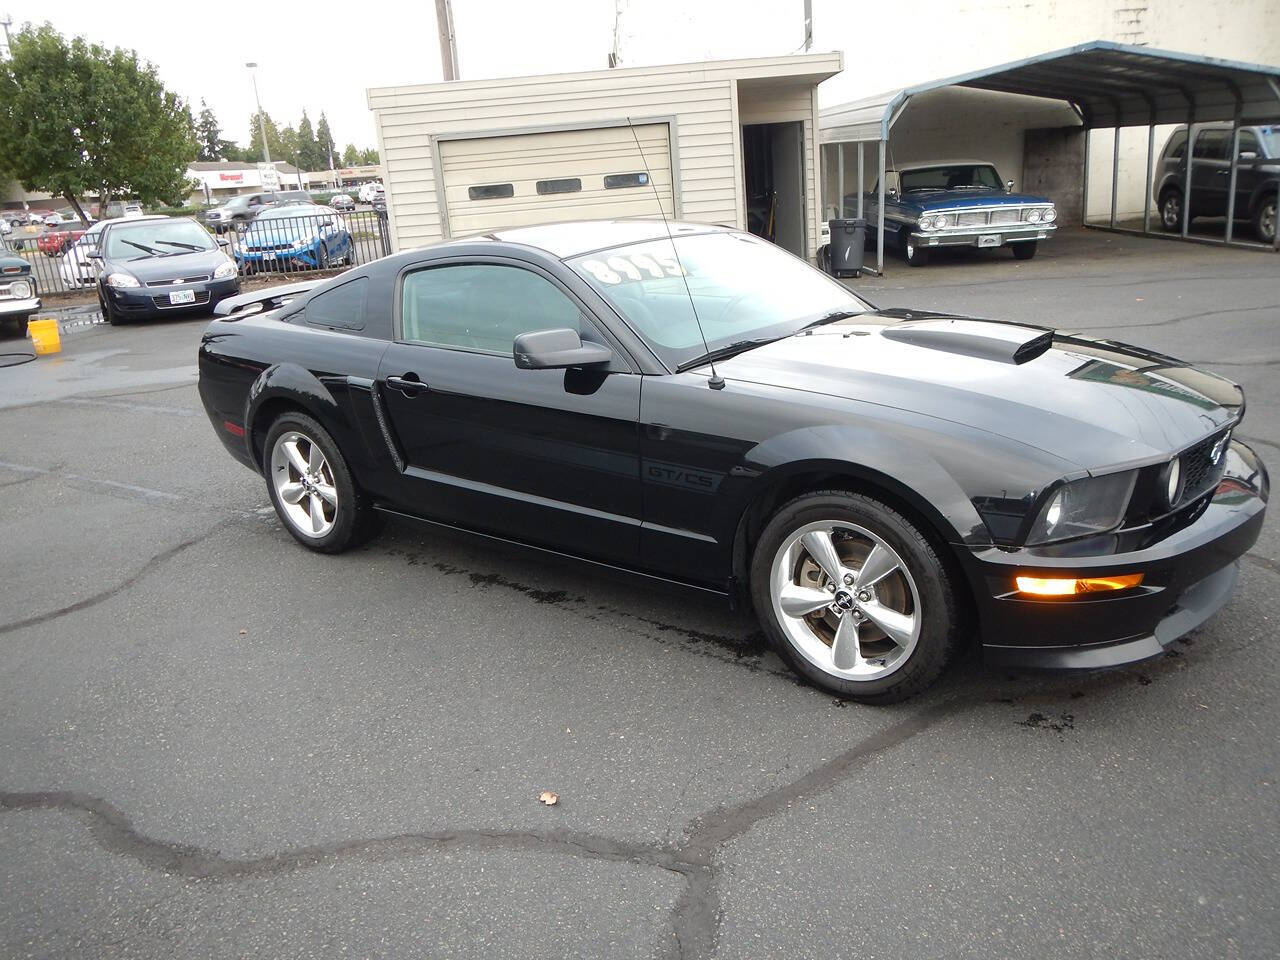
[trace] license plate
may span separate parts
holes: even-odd
[[[169,300],[171,304],[177,304],[194,303],[195,299],[195,291],[189,290],[184,291],[174,291],[169,294]]]
[[[1002,243],[1002,237],[998,234],[991,234],[987,235],[979,235],[977,245],[980,247],[999,247]]]

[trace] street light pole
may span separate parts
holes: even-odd
[[[265,128],[265,120],[261,105],[256,82],[257,62],[249,62],[244,65],[250,69],[258,114],[263,159],[266,164],[271,162]]]

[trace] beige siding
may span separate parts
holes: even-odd
[[[782,78],[794,84],[798,74],[814,74],[812,84],[840,69],[839,54],[808,55],[522,78],[455,82],[369,90],[367,99],[374,112],[384,164],[394,247],[401,249],[439,240],[445,232],[436,179],[440,159],[432,155],[431,140],[448,141],[452,135],[535,133],[561,129],[673,120],[672,144],[676,215],[691,220],[743,226],[744,220],[740,187],[740,141],[734,111],[735,83],[741,76]]]

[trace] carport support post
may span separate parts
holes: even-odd
[[[1188,113],[1187,126],[1187,138],[1184,156],[1186,163],[1184,177],[1184,184],[1181,235],[1185,240],[1189,234],[1192,182],[1193,151],[1194,141],[1193,142],[1195,112],[1193,107]]]
[[[1086,126],[1085,131],[1082,194],[1081,217],[1081,225],[1086,227],[1088,222],[1087,218],[1089,195],[1091,144],[1093,129]]]
[[[865,191],[864,168],[864,145],[862,141],[858,141],[857,146],[857,211],[856,216],[861,220],[864,216],[864,195]]]
[[[1118,174],[1120,154],[1120,127],[1116,126],[1113,130],[1113,154],[1110,213],[1110,228],[1114,230],[1116,226],[1117,212],[1118,182]]]
[[[1233,122],[1230,153],[1228,196],[1225,235],[1226,244],[1232,244],[1235,209],[1240,134],[1242,115],[1241,107],[1238,102]]]
[[[879,148],[878,165],[879,169],[878,186],[878,218],[877,241],[877,268],[879,275],[883,276],[886,187],[886,152],[887,140],[882,138],[879,142]]]
[[[845,189],[844,166],[844,141],[836,143],[837,157],[837,212],[836,216],[839,218],[844,218],[844,201]]]
[[[1150,221],[1150,211],[1152,196],[1153,159],[1155,128],[1154,124],[1148,126],[1148,137],[1146,161],[1146,169],[1144,185],[1144,201],[1143,234],[1149,233]]]

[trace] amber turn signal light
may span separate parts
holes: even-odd
[[[1016,576],[1016,584],[1019,592],[1039,596],[1070,596],[1088,593],[1123,590],[1138,586],[1143,582],[1144,574],[1137,574],[1091,578],[1045,578],[1026,576]]]

